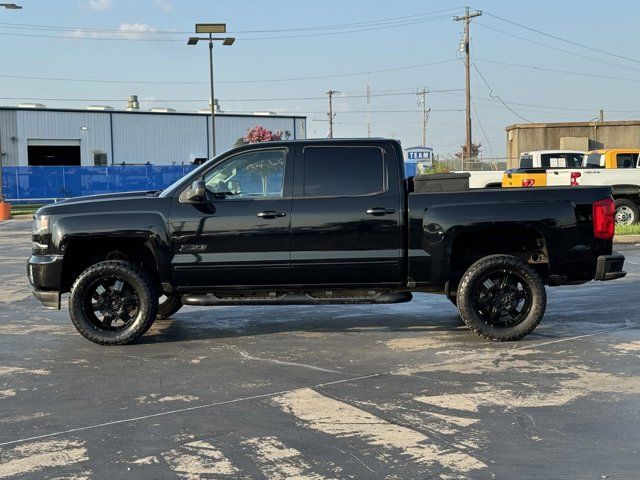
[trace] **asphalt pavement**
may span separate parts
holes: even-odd
[[[406,479],[568,479],[639,479],[640,464],[640,300],[640,245],[619,245],[616,249],[626,255],[626,279],[549,289],[547,314],[535,332],[519,343],[491,343],[466,330],[453,307],[444,297],[418,294],[412,303],[394,305],[184,308],[170,320],[158,321],[135,345],[101,348],[76,333],[65,311],[45,311],[31,295],[24,265],[30,251],[30,222],[0,222],[0,478],[113,479],[131,478]]]

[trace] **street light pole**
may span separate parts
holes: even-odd
[[[209,34],[209,56],[210,78],[210,85],[211,103],[210,107],[211,111],[211,147],[212,157],[216,157],[216,150],[215,127],[215,107],[214,84],[213,55],[213,41],[212,36],[213,35]]]
[[[0,204],[4,204],[3,174],[3,156],[1,138],[1,130],[0,133]],[[0,7],[4,7],[6,9],[16,10],[17,9],[22,9],[22,6],[18,5],[14,3],[0,3]],[[4,221],[5,217],[4,207],[0,208],[0,219]]]
[[[211,102],[210,106],[211,122],[211,156],[215,158],[216,152],[215,123],[215,107],[214,84],[213,51],[213,41],[222,41],[223,46],[232,46],[236,39],[231,37],[219,38],[212,37],[213,33],[226,33],[226,24],[196,24],[195,29],[196,33],[206,33],[209,37],[189,37],[187,45],[195,45],[201,40],[208,41],[209,51],[209,65]]]

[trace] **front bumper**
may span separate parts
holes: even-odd
[[[50,309],[61,310],[61,295],[59,291],[47,291],[34,289],[32,292],[35,297],[41,302],[42,306],[46,309]]]
[[[603,255],[598,257],[597,262],[595,280],[602,280],[600,281],[612,280],[624,277],[627,272],[622,271],[625,258],[622,254],[614,254],[610,255]]]
[[[44,308],[51,309],[60,309],[60,305],[62,268],[63,257],[58,255],[32,255],[29,259],[27,266],[27,273],[30,283],[34,287],[33,292],[34,296],[41,302]]]

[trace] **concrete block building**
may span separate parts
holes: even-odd
[[[506,127],[508,168],[517,167],[520,153],[535,150],[563,149],[580,150],[586,151],[605,148],[640,148],[640,120],[631,120],[627,121],[606,121],[516,124]]]

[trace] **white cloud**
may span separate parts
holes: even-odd
[[[156,29],[148,24],[138,23],[121,23],[116,31],[107,31],[103,32],[99,31],[90,31],[79,29],[71,32],[69,36],[80,38],[122,38],[129,39],[150,38],[146,33],[156,31]]]
[[[155,4],[157,7],[165,12],[170,12],[173,10],[173,6],[170,0],[155,0]]]
[[[101,11],[110,9],[112,6],[111,0],[89,0],[83,5],[85,5],[89,8],[96,11]]]

